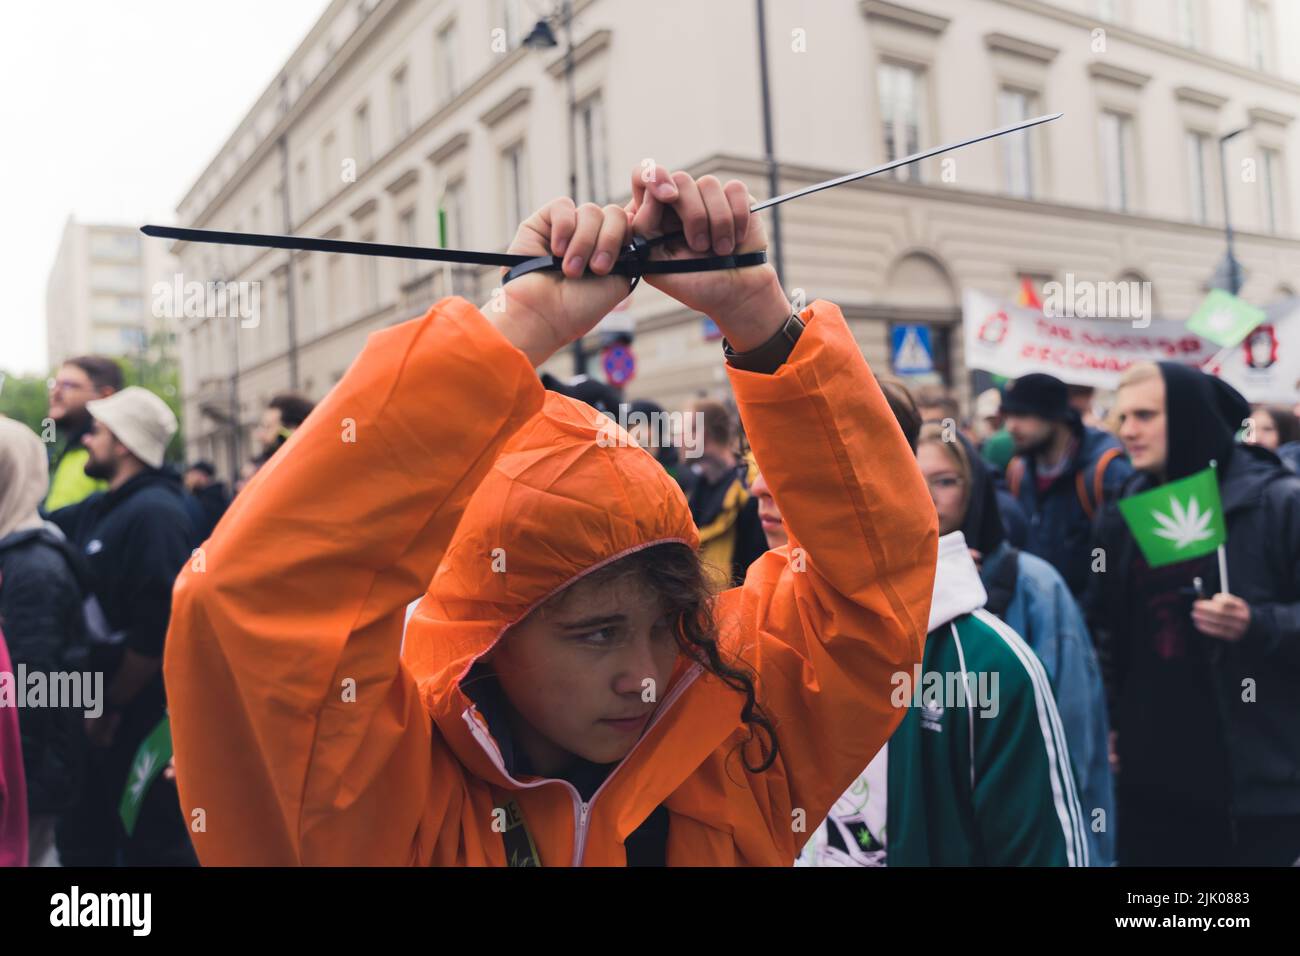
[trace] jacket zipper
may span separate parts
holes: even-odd
[[[577,789],[567,781],[557,778],[549,778],[532,783],[524,783],[514,778],[506,769],[499,749],[489,734],[472,716],[473,707],[466,711],[465,716],[474,737],[485,750],[494,764],[507,780],[521,789],[530,789],[551,784],[560,784],[569,791],[574,805],[575,821],[575,833],[574,850],[571,866],[576,867],[581,866],[593,804],[608,783],[631,756],[661,718],[704,669],[700,664],[693,664],[687,672],[663,701],[643,733],[626,755],[595,791],[589,801],[583,801]]]
[[[595,791],[589,801],[583,802],[575,788],[569,785],[570,789],[578,803],[578,813],[574,855],[571,866],[577,867],[581,865],[586,843],[591,808],[601,792],[641,744],[644,739],[676,700],[703,670],[701,665],[693,664],[691,668],[658,708],[646,729],[626,755]]]

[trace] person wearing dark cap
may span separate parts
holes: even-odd
[[[1133,470],[1115,436],[1085,425],[1070,404],[1066,384],[1050,375],[1035,373],[1020,377],[1006,393],[1002,405],[1006,426],[1014,441],[1016,454],[1007,467],[1007,488],[1020,504],[1030,523],[1023,549],[1044,559],[1058,570],[1077,599],[1086,591],[1092,562],[1089,546],[1093,517],[1103,504],[1113,498]]]
[[[188,493],[185,498],[185,505],[194,529],[193,543],[196,547],[209,537],[230,504],[231,495],[225,483],[217,480],[214,466],[209,462],[200,460],[193,463],[187,468],[183,476],[184,487]]]
[[[1235,441],[1250,406],[1230,384],[1173,362],[1132,366],[1121,381],[1117,399],[1119,434],[1137,471],[1121,492],[1125,498],[1199,472],[1215,463],[1227,535],[1225,549],[1231,593],[1224,593],[1215,554],[1154,568],[1148,566],[1114,502],[1099,517],[1096,542],[1105,550],[1106,572],[1095,576],[1086,602],[1104,668],[1118,776],[1118,840],[1121,865],[1287,865],[1300,861],[1300,478],[1285,469],[1270,451]]]

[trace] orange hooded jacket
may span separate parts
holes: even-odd
[[[543,390],[530,363],[468,301],[448,297],[423,316],[375,334],[347,374],[243,492],[177,581],[164,663],[181,799],[202,864],[506,865],[500,806],[519,811],[543,865],[624,865],[624,839],[662,803],[669,813],[667,863],[791,865],[806,838],[894,730],[904,713],[890,705],[891,676],[921,660],[936,562],[937,519],[913,456],[837,307],[819,300],[803,312],[806,329],[786,363],[771,376],[728,368],[747,434],[782,509],[793,542],[755,562],[744,584],[717,597],[718,641],[756,670],[759,701],[776,725],[781,755],[768,771],[750,774],[741,761],[741,696],[683,656],[642,739],[587,803],[566,780],[509,777],[487,723],[459,685],[472,663],[529,610],[599,565],[656,542],[699,542],[683,495],[657,463],[590,407]],[[429,588],[403,633],[404,608]]]

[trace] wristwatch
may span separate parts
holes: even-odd
[[[723,348],[726,361],[733,367],[747,371],[769,374],[773,373],[788,359],[806,324],[793,312],[775,334],[761,345],[751,350],[741,353],[736,352],[727,340],[723,339]]]

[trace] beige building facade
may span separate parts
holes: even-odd
[[[117,357],[143,354],[150,346],[150,337],[163,328],[153,315],[153,289],[157,282],[170,281],[179,266],[163,244],[144,240],[136,226],[80,223],[68,218],[47,280],[46,303],[47,360],[52,370],[68,358],[91,353]]]
[[[939,374],[969,399],[960,334],[960,292],[969,287],[1012,299],[1021,280],[1149,281],[1155,315],[1183,319],[1202,298],[1225,250],[1219,136],[1246,126],[1226,147],[1227,192],[1247,300],[1264,303],[1300,290],[1300,197],[1294,169],[1300,150],[1300,54],[1282,38],[1300,35],[1300,2],[1289,0],[766,0],[774,149],[782,192],[1039,113],[1062,111],[1065,117],[1036,131],[925,161],[911,172],[846,185],[781,206],[784,285],[795,302],[826,298],[841,305],[872,367],[889,371],[891,330],[900,323],[929,325]],[[538,50],[519,44],[546,5],[515,0],[335,0],[179,205],[181,225],[427,245],[503,251],[520,220],[545,200],[568,191],[567,99],[562,47]],[[755,197],[767,196],[755,7],[752,0],[657,3],[653,17],[631,0],[575,2],[575,152],[580,200],[626,202],[632,169],[645,161],[746,181]],[[249,432],[266,400],[291,386],[318,400],[340,378],[371,332],[418,314],[449,291],[483,305],[499,282],[498,270],[178,242],[184,279],[251,282],[262,291],[257,323],[188,317],[180,340],[188,454],[229,466],[251,452]],[[717,347],[701,319],[642,283],[620,317],[635,323],[638,370],[626,393],[675,407],[696,394],[726,390]],[[567,353],[547,364],[559,374],[571,371]]]

